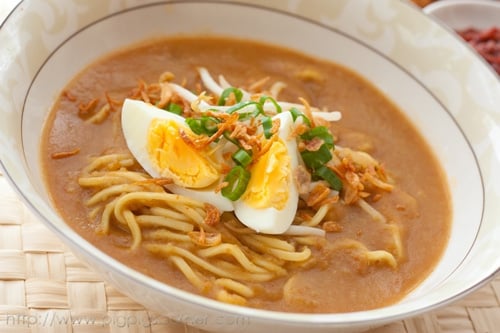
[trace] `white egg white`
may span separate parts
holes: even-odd
[[[294,124],[292,116],[290,112],[283,112],[273,117],[280,119],[279,137],[286,145],[287,152],[290,157],[290,171],[288,175],[288,199],[284,208],[280,210],[272,207],[262,209],[250,206],[245,200],[241,199],[235,202],[235,206],[234,213],[241,222],[248,227],[260,233],[273,234],[282,234],[288,230],[294,219],[298,205],[299,197],[298,190],[294,182],[293,172],[298,167],[299,159],[298,150],[296,140],[292,135]]]
[[[123,104],[121,118],[122,130],[128,147],[135,158],[148,174],[156,178],[160,177],[160,174],[154,166],[149,157],[147,146],[148,133],[152,119],[162,119],[171,120],[182,126],[187,126],[183,117],[167,111],[158,108],[150,104],[136,100],[126,99]],[[234,210],[232,201],[224,197],[218,192],[214,192],[213,186],[201,189],[189,189],[173,184],[164,186],[170,191],[177,194],[187,196],[196,200],[208,203],[216,207],[222,212]]]

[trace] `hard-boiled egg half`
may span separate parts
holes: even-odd
[[[205,149],[196,149],[185,142],[181,136],[181,129],[184,135],[194,135],[183,117],[158,108],[150,104],[141,101],[126,99],[122,108],[122,127],[128,148],[144,169],[153,177],[163,177],[172,179],[174,183],[166,186],[171,192],[212,204],[222,212],[233,211],[237,218],[246,226],[258,232],[272,234],[280,234],[286,232],[294,220],[299,198],[293,175],[300,159],[295,138],[292,134],[294,124],[291,112],[282,112],[272,118],[280,120],[278,136],[264,155],[247,167],[250,177],[245,191],[237,201],[231,201],[215,189],[225,178],[221,166],[228,161],[222,159],[222,148],[216,146],[227,144],[225,140],[212,143]]]
[[[280,126],[277,140],[273,142],[270,148],[250,169],[251,177],[245,192],[239,200],[235,202],[235,214],[242,223],[258,232],[273,234],[285,233],[293,221],[297,208],[299,197],[297,188],[294,181],[293,173],[299,165],[299,158],[296,141],[292,134],[293,128],[293,120],[290,112],[283,112],[273,117],[280,119]]]
[[[138,162],[151,176],[156,178],[161,177],[173,179],[173,184],[166,185],[167,189],[174,193],[212,204],[221,211],[233,211],[233,203],[219,193],[215,193],[214,189],[220,182],[224,175],[220,171],[221,162],[216,150],[212,145],[202,150],[198,150],[188,145],[181,137],[180,129],[189,135],[193,134],[182,116],[160,109],[150,104],[136,100],[126,99],[123,104],[121,117],[122,129],[128,148]]]

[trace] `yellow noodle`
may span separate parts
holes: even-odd
[[[127,154],[111,154],[107,155],[104,155],[96,158],[83,170],[83,174],[88,174],[95,170],[102,169],[103,167],[107,170],[114,170],[119,169],[115,166],[124,167],[129,167],[135,164],[133,157]],[[109,168],[109,166],[113,166],[113,168]]]
[[[178,195],[164,192],[156,192],[138,191],[125,194],[119,199],[125,204],[135,204],[135,203],[149,206],[153,206],[159,204],[165,204],[175,209],[182,209],[181,207],[189,208],[189,211],[194,214],[188,215],[194,219],[192,220],[199,220],[203,221],[203,216],[195,216],[194,212],[197,214],[190,206],[195,206],[203,207],[203,203]]]
[[[403,257],[403,248],[401,236],[399,227],[397,225],[393,224],[389,224],[388,226],[392,236],[394,243],[394,248],[395,246],[394,253],[395,257],[399,259]]]
[[[362,243],[358,241],[351,239],[345,239],[339,241],[335,244],[335,248],[338,249],[344,248],[349,249],[355,249],[361,252],[361,255],[365,257],[369,262],[370,264],[381,263],[385,263],[394,268],[397,267],[397,262],[393,255],[387,251],[383,250],[375,250],[371,251]]]
[[[123,171],[94,171],[90,174],[86,176],[78,178],[79,184],[84,187],[96,187],[101,186],[105,187],[109,186],[109,183],[112,182],[117,184],[121,184],[129,182],[137,182],[144,181],[150,178],[145,174],[141,172]]]
[[[179,205],[174,207],[173,208],[179,211],[187,216],[192,220],[195,221],[198,225],[202,225],[204,221],[203,215],[202,217],[197,210],[191,207]]]
[[[137,223],[142,226],[151,227],[164,227],[176,230],[183,232],[189,232],[193,230],[193,225],[189,223],[180,221],[173,220],[162,216],[148,215],[139,215],[136,219]]]
[[[129,210],[127,210],[123,212],[123,216],[131,233],[133,242],[130,248],[133,250],[137,248],[140,244],[142,239],[142,234],[139,226],[135,219],[135,218],[134,214]],[[118,204],[115,207],[115,213],[116,211],[116,207]]]
[[[296,236],[295,238],[294,236],[294,241],[302,245],[317,246],[315,245],[321,244],[324,239],[324,238],[316,236]]]
[[[203,281],[193,270],[186,262],[183,258],[173,255],[168,258],[175,264],[175,265],[184,275],[188,280],[188,281],[196,287],[201,291],[205,290],[207,286],[206,282]]]
[[[263,268],[259,267],[250,261],[241,249],[241,248],[233,244],[222,244],[197,251],[197,254],[202,257],[207,258],[220,255],[222,254],[231,255],[236,261],[240,263],[243,268],[250,272],[257,273],[267,272]]]
[[[122,184],[124,183],[124,179],[123,178],[118,176],[104,175],[104,176],[82,177],[78,179],[78,182],[80,186],[85,187],[106,187],[114,185]]]
[[[117,199],[113,199],[113,201],[109,202],[105,207],[103,211],[103,213],[101,217],[101,222],[98,226],[97,228],[97,232],[101,233],[106,234],[109,232],[111,215],[113,214]]]
[[[281,240],[276,237],[271,236],[267,236],[255,234],[250,236],[263,244],[269,247],[291,252],[295,251],[295,247],[291,244],[284,240]]]
[[[226,259],[222,258],[219,259],[215,258],[211,258],[210,260],[211,264],[215,265],[215,266],[219,267],[224,270],[231,271],[239,271],[241,270],[241,266],[240,266],[235,263],[228,261],[226,257]]]
[[[151,179],[148,175],[142,172],[138,172],[130,171],[126,170],[128,171],[110,171],[106,172],[106,176],[107,175],[115,177],[119,177],[127,179],[133,182],[137,182],[146,180],[147,179]]]
[[[90,219],[91,220],[95,220],[97,217],[102,208],[103,207],[96,207],[90,211],[88,215]]]
[[[91,197],[86,203],[89,206],[97,204],[98,202],[102,202],[106,201],[109,197],[120,195],[124,193],[137,192],[142,190],[143,188],[140,186],[128,184],[121,184],[119,185],[114,185],[106,188],[98,192]]]
[[[186,242],[186,243],[190,242],[190,237],[187,235],[174,232],[164,229],[156,229],[158,230],[151,231],[144,235],[146,239],[157,240],[169,240],[181,242]]]
[[[237,233],[238,234],[255,234],[255,231],[249,228],[243,226],[239,226],[235,225],[235,221],[230,221],[225,223],[226,228],[227,228],[233,232]]]
[[[312,218],[308,221],[301,223],[301,225],[310,226],[316,226],[320,224],[321,223],[328,212],[330,208],[330,205],[326,204],[321,206]]]
[[[286,251],[281,250],[272,248],[268,250],[271,254],[278,258],[288,261],[299,262],[304,261],[310,258],[312,252],[311,251],[308,247],[304,247],[302,251],[298,252],[294,252]]]
[[[261,242],[256,238],[252,236],[256,235],[246,235],[241,237],[246,244],[257,249],[263,253],[267,253],[277,258],[282,259],[286,261],[302,261],[306,260],[310,257],[311,253],[310,249],[306,247],[300,252],[295,252],[295,250],[291,251],[283,250],[276,248],[271,247]]]
[[[366,258],[371,263],[385,263],[389,265],[389,266],[393,268],[397,267],[397,263],[396,260],[392,254],[387,251],[383,250],[379,250],[371,251],[365,250],[364,254]]]
[[[240,239],[242,242],[244,244],[252,249],[257,251],[261,253],[269,253],[265,250],[267,250],[266,246],[260,242],[256,239],[250,236],[254,236],[252,234],[246,235],[247,234],[243,235],[240,235]]]
[[[216,295],[216,299],[222,302],[228,303],[230,304],[241,305],[241,306],[246,304],[246,299],[238,295],[230,293],[229,294],[225,289],[219,291]]]
[[[270,254],[269,250],[270,246],[269,245],[262,242],[257,238],[256,238],[254,234],[249,234],[251,235],[240,235],[240,238],[244,244],[256,250],[261,253],[266,253]],[[290,251],[294,251],[296,249],[294,249]]]
[[[264,268],[270,272],[272,272],[277,276],[283,276],[287,274],[287,270],[280,266],[284,265],[284,260],[277,260],[273,257],[269,258],[263,258],[262,256],[258,256],[255,254],[251,254],[251,259],[255,264]],[[276,263],[274,262],[272,261],[276,261]]]
[[[187,222],[191,221],[190,220],[187,216],[178,212],[174,211],[170,209],[159,207],[152,207],[151,206],[150,211],[152,214],[161,216],[175,220]]]
[[[219,286],[237,293],[238,294],[244,297],[249,298],[254,296],[254,292],[252,289],[245,285],[231,279],[224,278],[220,278],[215,281],[215,284]]]

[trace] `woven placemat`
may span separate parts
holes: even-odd
[[[0,332],[33,333],[75,333],[86,332],[111,333],[134,332],[140,333],[169,332],[204,332],[176,322],[144,308],[101,280],[99,276],[77,259],[53,233],[37,220],[18,198],[4,177],[0,173]],[[390,324],[372,331],[369,333],[493,333],[500,332],[500,276],[484,287],[463,299],[442,309],[414,318]]]

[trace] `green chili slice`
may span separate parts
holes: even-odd
[[[230,87],[225,89],[224,90],[220,96],[217,105],[221,106],[225,105],[227,98],[232,94],[234,95],[237,103],[239,103],[241,100],[243,96],[243,92],[239,89],[234,87]]]
[[[246,167],[252,162],[252,158],[251,153],[241,148],[237,150],[232,156],[233,161],[239,165],[243,166],[241,167]]]
[[[221,192],[223,196],[233,201],[237,200],[242,196],[246,189],[250,178],[250,172],[243,167],[239,165],[232,168],[223,180],[229,184],[222,188]]]
[[[326,166],[321,166],[314,171],[314,175],[328,182],[331,188],[337,191],[341,190],[343,185],[342,182],[335,172]]]

